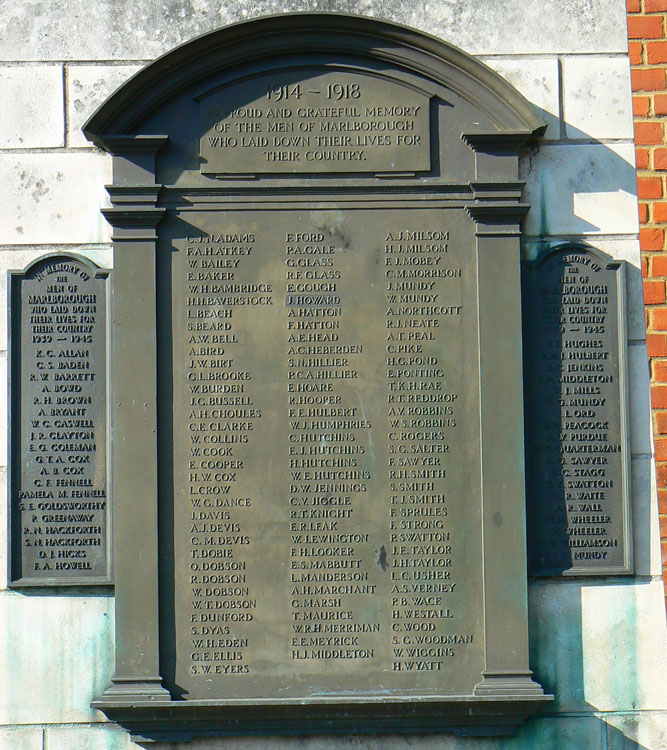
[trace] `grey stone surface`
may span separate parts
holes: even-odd
[[[113,600],[110,596],[60,595],[41,596],[4,592],[0,596],[0,630],[4,646],[0,654],[0,725],[63,723],[97,721],[103,716],[89,707],[90,701],[101,693],[109,684],[113,667]]]
[[[591,709],[585,702],[583,682],[583,658],[582,649],[580,585],[572,581],[559,583],[536,583],[529,585],[528,593],[531,648],[531,668],[545,691],[555,695],[555,701],[549,711],[587,711]]]
[[[68,75],[67,97],[68,119],[68,145],[74,147],[93,146],[82,133],[81,128],[90,115],[97,109],[113,91],[121,85],[132,75],[140,70],[142,66],[112,65],[72,65],[67,67]]]
[[[581,607],[584,699],[589,706],[601,711],[618,711],[629,708],[667,711],[667,673],[658,665],[664,665],[667,646],[665,632],[664,588],[661,580],[655,579],[643,585],[634,585],[630,582],[616,582],[605,585],[581,585]]]
[[[0,183],[7,198],[0,205],[0,244],[35,244],[107,242],[110,236],[110,229],[99,210],[108,200],[105,188],[111,177],[111,159],[100,152],[80,153],[57,153],[0,153]]]
[[[581,582],[575,580],[534,584],[529,587],[529,598],[531,633],[531,666],[542,685],[556,696],[553,709],[557,711],[618,711],[625,707],[660,710],[667,709],[667,675],[655,666],[664,663],[666,649],[664,595],[661,581],[657,579],[643,585],[633,585],[632,579],[617,579],[607,584],[599,581]]]
[[[634,548],[635,574],[659,576],[662,574],[662,561],[661,557],[659,524],[656,503],[656,492],[652,462],[650,458],[634,458],[631,463],[632,498],[633,498],[632,515]]]
[[[522,728],[519,733],[517,745],[522,748],[538,750],[546,749],[561,750],[607,750],[605,743],[605,725],[600,719],[591,715],[586,716],[546,717],[537,717]]]
[[[59,248],[63,252],[77,252],[88,258],[102,268],[113,268],[113,259],[112,248],[109,246],[101,246],[97,247],[89,246],[75,248],[69,249],[65,247]]]
[[[532,207],[523,224],[524,232],[529,236],[553,235],[635,234],[638,230],[638,220],[636,196],[636,175],[634,165],[634,146],[630,143],[616,144],[544,145],[525,154],[520,167],[521,177],[526,180],[525,199]]]
[[[631,104],[628,100],[627,92],[630,88],[630,70],[628,58],[603,58],[581,55],[574,57],[565,57],[562,61],[563,103],[567,138],[633,138],[634,133]]]
[[[644,343],[636,343],[628,346],[628,377],[630,449],[633,454],[651,454],[652,448],[651,433],[652,429],[651,418],[651,406],[649,396],[649,372],[647,351]]]
[[[470,738],[447,735],[400,736],[282,737],[265,737],[260,740],[250,737],[239,737],[196,739],[189,743],[159,743],[160,750],[254,750],[258,748],[276,750],[432,750],[437,747],[443,750],[563,750],[663,750],[667,741],[667,714],[663,712],[631,712],[622,714],[591,714],[583,716],[537,717],[520,729],[517,738]],[[146,747],[145,743],[135,744],[126,733],[112,725],[81,724],[77,726],[19,727],[0,729],[0,746],[9,750],[42,750],[42,730],[44,734],[46,750],[139,750]]]
[[[651,457],[634,457],[631,463],[631,474],[633,498],[633,522],[635,574],[640,575],[662,576],[662,560],[659,518],[657,510],[657,488],[655,478],[655,468]]]
[[[0,108],[0,148],[36,148],[57,147],[64,146],[63,66],[51,65],[40,66],[0,66],[0,87],[5,105]]]
[[[632,712],[619,715],[605,715],[607,738],[607,750],[661,750],[667,746],[667,712],[656,712],[646,713]]]
[[[43,750],[43,730],[39,727],[0,727],[0,747],[4,750]]]
[[[510,747],[505,739],[457,737],[450,735],[411,735],[407,736],[389,735],[362,735],[358,736],[269,736],[259,739],[255,737],[198,738],[189,743],[167,742],[159,744],[159,750],[433,750],[438,747],[444,750],[502,750]],[[133,743],[128,746],[133,750],[139,750],[142,745]],[[519,749],[523,750],[524,745],[514,745]],[[108,750],[117,750],[114,746]],[[93,746],[93,750],[97,750],[97,746]],[[74,749],[80,750],[75,744]]]
[[[545,140],[556,139],[560,137],[558,62],[555,57],[517,57],[513,58],[503,57],[484,57],[483,62],[500,74],[531,102],[548,126],[544,136]]]
[[[227,24],[259,16],[290,12],[315,11],[355,13],[396,21],[438,36],[474,54],[525,54],[551,52],[624,52],[627,48],[625,29],[625,8],[621,3],[604,0],[573,0],[546,4],[530,3],[518,4],[512,0],[487,0],[483,3],[456,3],[445,0],[407,3],[400,0],[252,0],[241,4],[230,0],[217,4],[202,0],[102,0],[92,3],[81,0],[25,0],[19,3],[9,0],[0,2],[0,60],[150,60],[188,39]]]
[[[98,725],[62,726],[51,726],[46,729],[45,738],[46,750],[140,750],[140,746],[132,742],[127,732],[110,723]]]

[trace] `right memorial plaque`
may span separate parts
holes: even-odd
[[[529,573],[536,576],[632,574],[632,564],[629,503],[629,452],[627,426],[624,265],[585,245],[569,245],[556,248],[524,266],[524,337]]]

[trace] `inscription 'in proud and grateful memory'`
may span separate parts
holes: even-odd
[[[301,71],[290,75],[264,76],[246,80],[203,98],[200,103],[203,134],[201,140],[202,173],[274,173],[415,172],[430,170],[429,96],[411,86],[403,85],[397,97],[396,84],[381,79],[344,71],[330,72]]]

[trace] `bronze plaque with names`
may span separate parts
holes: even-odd
[[[482,669],[479,488],[466,480],[478,460],[476,348],[464,346],[476,333],[474,261],[470,254],[473,224],[461,211],[438,209],[346,210],[247,211],[221,218],[213,212],[180,213],[190,226],[187,237],[174,237],[172,257],[173,404],[174,414],[174,540],[176,664],[175,682],[193,699],[233,692],[238,696],[294,696],[359,689],[460,694],[472,688],[470,678]]]
[[[632,541],[630,521],[630,455],[627,420],[625,317],[625,277],[623,264],[585,245],[561,246],[525,266],[524,304],[527,488],[529,541],[529,571],[534,575],[596,575],[632,573]]]
[[[24,272],[10,272],[10,470],[11,556],[10,585],[15,586],[76,585],[110,583],[110,560],[110,519],[108,490],[107,429],[107,352],[108,348],[107,273],[81,257],[50,255],[33,262]]]

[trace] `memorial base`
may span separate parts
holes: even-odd
[[[482,673],[483,680],[474,686],[474,696],[497,697],[511,696],[538,697],[544,695],[542,687],[532,679],[533,674],[531,670],[497,670],[491,671],[487,670]]]
[[[325,701],[300,700],[264,703],[260,700],[215,702],[205,701],[124,701],[104,698],[91,704],[129,732],[135,742],[189,741],[199,737],[241,735],[267,735],[433,733],[449,732],[461,736],[512,736],[528,717],[554,699],[551,695],[508,695],[501,697],[473,697],[468,696],[391,698],[377,697],[350,699],[343,705]]]
[[[103,695],[99,702],[92,703],[93,707],[103,710],[106,706],[134,704],[136,703],[170,702],[171,698],[170,694],[162,685],[162,678],[158,677],[112,677],[112,683]]]

